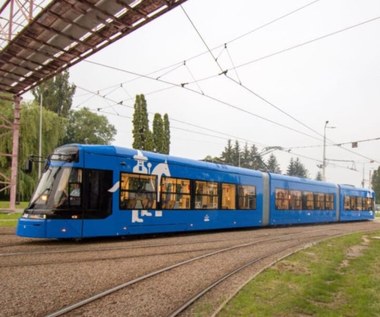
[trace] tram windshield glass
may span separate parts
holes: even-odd
[[[81,207],[81,194],[82,174],[82,170],[69,167],[49,167],[44,173],[32,198],[28,209],[41,210],[51,210],[73,208]]]

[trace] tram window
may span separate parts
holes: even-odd
[[[305,210],[313,210],[314,208],[314,196],[313,192],[303,192],[302,199],[302,209]]]
[[[300,191],[290,191],[290,196],[289,194],[290,200],[290,202],[289,209],[294,210],[301,210],[302,206],[302,198],[301,200],[302,195]]]
[[[199,181],[195,181],[195,209],[217,209],[218,207],[218,183],[214,182]]]
[[[132,174],[126,173],[121,173],[120,198],[120,209],[152,209],[156,208],[156,199],[157,195],[156,190],[156,183],[157,175]]]
[[[334,195],[332,194],[325,194],[325,201],[326,199],[325,204],[326,210],[334,210]]]
[[[229,184],[223,183],[222,186],[222,204],[221,208],[224,209],[236,209],[236,186],[233,184]]]
[[[254,186],[245,185],[241,185],[239,186],[238,187],[238,209],[251,210],[255,210],[256,208],[256,187]]]
[[[190,200],[191,196],[190,185],[190,180],[173,178],[167,177],[162,177],[161,184],[161,197],[162,209],[190,209]]]
[[[289,208],[289,191],[284,189],[276,189],[275,194],[275,203],[276,209],[281,210],[288,210]]]
[[[362,207],[363,201],[362,197],[352,196],[345,196],[344,205],[344,209],[353,211],[362,210],[363,206]]]
[[[351,209],[350,196],[344,196],[344,208],[345,210],[349,210]]]
[[[314,193],[314,204],[315,210],[324,210],[325,208],[325,195],[322,193]]]
[[[356,202],[356,197],[354,196],[350,196],[350,208],[348,209],[353,210],[357,210],[357,206],[356,204],[357,200]]]
[[[363,198],[361,197],[356,197],[356,210],[360,211],[363,210]]]
[[[373,198],[364,198],[364,204],[363,209],[366,210],[372,210],[373,212]]]
[[[358,196],[345,196],[344,199],[344,209],[347,210],[356,211],[369,210],[373,210],[373,199],[371,198],[366,198]]]

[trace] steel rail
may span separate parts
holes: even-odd
[[[156,244],[150,243],[152,244],[140,245],[116,246],[91,248],[83,249],[71,249],[69,248],[61,250],[49,250],[41,251],[37,250],[33,251],[18,251],[6,253],[0,253],[0,257],[16,256],[37,255],[63,254],[72,253],[81,253],[98,252],[102,252],[124,250],[131,250],[153,248],[171,247],[174,244],[166,243],[162,243]],[[245,239],[223,239],[203,241],[185,242],[180,244],[176,244],[176,246],[186,246],[195,245],[216,243],[225,242],[231,242],[237,240],[241,241],[244,240],[250,240],[247,238]],[[27,242],[23,242],[1,245],[0,243],[0,249],[3,248],[15,246],[26,246]],[[61,247],[60,242],[57,242],[57,246]],[[256,237],[256,238],[261,238],[265,236]],[[9,235],[13,235],[10,232]],[[45,242],[51,242],[50,240]]]
[[[49,314],[44,317],[56,317],[61,316],[76,309],[109,295],[125,288],[132,285],[150,278],[160,274],[190,263],[225,252],[231,251],[240,248],[248,247],[257,244],[261,242],[267,242],[278,239],[278,238],[265,239],[267,240],[255,241],[250,243],[246,243],[222,249],[195,257],[179,262],[169,266],[149,273],[141,276],[137,278],[121,284],[83,300],[73,304],[65,307],[55,312]]]
[[[232,270],[213,282],[202,290],[197,293],[190,299],[168,315],[167,317],[174,317],[178,316],[187,309],[191,306],[198,300],[207,293],[232,276],[242,271],[248,267],[263,260],[271,257],[279,253],[277,252],[271,252],[268,254],[260,257],[256,257],[252,258],[247,262]],[[301,244],[302,246],[284,256],[286,257],[301,250],[305,248],[304,242],[298,242],[282,250],[282,251],[286,250],[291,249],[300,245]],[[320,237],[326,237],[331,238],[336,236],[322,235]],[[284,258],[283,256],[278,259]],[[310,239],[309,237],[304,239]],[[316,241],[317,244],[319,241]],[[320,240],[323,241],[324,239]]]
[[[233,246],[221,249],[185,260],[166,267],[149,273],[141,276],[137,278],[118,285],[107,290],[101,292],[71,305],[65,307],[57,311],[48,314],[44,317],[56,317],[61,316],[93,302],[100,299],[133,285],[158,275],[162,273],[167,272],[184,265],[209,257],[222,253],[234,250],[241,248],[245,248],[261,243],[271,242],[276,240],[284,242],[294,238],[292,236],[303,235],[305,234],[302,232],[298,232],[293,234],[289,234],[285,240],[283,236],[266,239],[258,240],[252,242],[240,244]],[[313,232],[323,231],[323,229],[316,230]]]

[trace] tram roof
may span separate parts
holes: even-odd
[[[202,168],[223,171],[228,173],[243,174],[260,177],[262,176],[262,172],[254,170],[241,168],[233,166],[222,164],[208,162],[204,161],[185,158],[168,155],[146,151],[140,151],[147,159],[155,161],[162,162],[166,161],[170,164],[185,165],[183,166]],[[110,145],[91,145],[77,144],[78,148],[84,151],[94,153],[106,155],[113,155],[123,157],[134,157],[138,154],[137,150],[133,149]]]
[[[310,185],[328,187],[332,187],[336,188],[338,185],[334,183],[321,181],[305,178],[300,177],[277,174],[270,173],[272,181],[273,180],[289,182],[306,184]]]

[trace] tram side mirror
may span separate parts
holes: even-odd
[[[44,173],[48,168],[50,163],[49,157],[47,160],[43,160],[41,157],[34,155],[30,155],[22,168],[22,171],[25,173],[30,174],[33,170],[33,164],[35,163],[39,163],[39,164],[44,162],[44,166],[43,169]]]
[[[27,161],[25,163],[22,170],[23,170],[24,173],[30,174],[32,172],[33,168],[33,160],[30,156]]]

